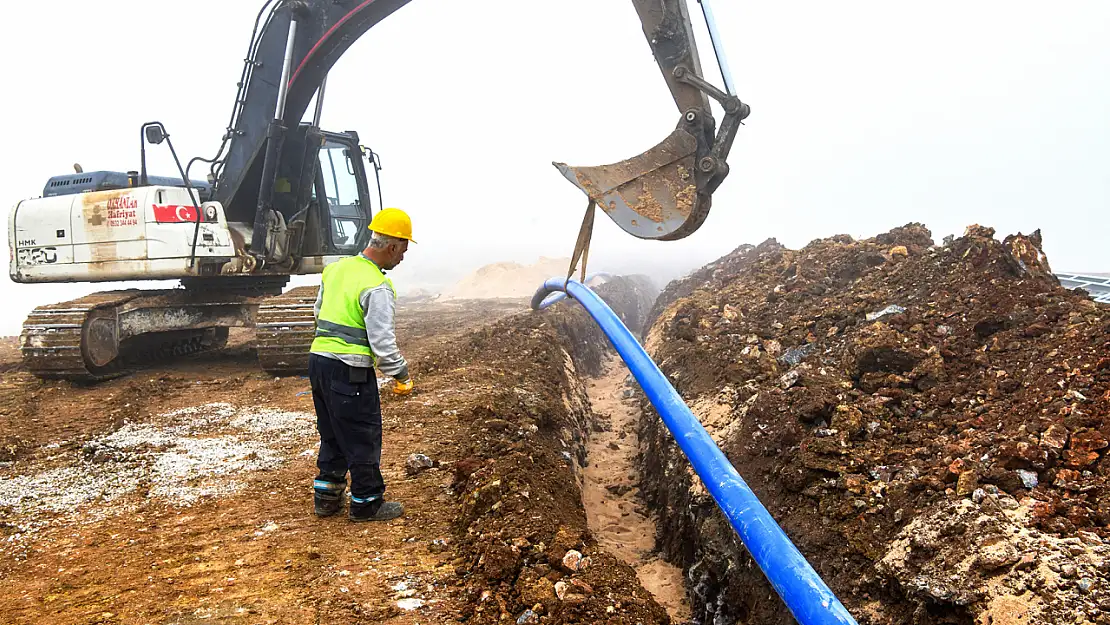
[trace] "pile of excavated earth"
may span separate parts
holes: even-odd
[[[1085,292],[1062,289],[1052,275],[1038,233],[995,239],[993,230],[977,225],[937,246],[924,226],[912,224],[864,241],[839,235],[790,251],[773,240],[740,249],[667,288],[656,303],[645,339],[647,348],[784,530],[862,624],[955,623],[965,624],[1110,623],[1110,459],[1110,307],[1094,304]],[[695,623],[784,623],[791,619],[657,419],[642,421],[644,494],[660,518],[659,538],[665,555],[686,570]]]
[[[428,623],[668,623],[668,612],[640,580],[638,568],[601,545],[592,533],[581,490],[590,431],[606,427],[592,415],[587,377],[602,374],[610,364],[603,335],[581,309],[566,301],[542,313],[531,313],[527,302],[399,305],[399,339],[411,359],[417,389],[407,398],[384,397],[383,467],[391,497],[406,503],[406,517],[381,525],[350,524],[344,517],[317,520],[310,512],[315,443],[308,380],[295,376],[277,379],[255,370],[250,342],[235,342],[223,353],[186,358],[131,377],[90,386],[36,380],[11,361],[0,392],[0,416],[7,440],[0,468],[0,574],[6,582],[0,608],[6,622],[105,623],[195,622],[264,623],[339,622]],[[655,295],[638,291],[642,282],[617,278],[600,287],[629,326],[639,328]],[[661,562],[643,574],[681,611],[681,573],[666,575]],[[641,508],[637,521],[654,534]]]
[[[566,275],[570,262],[570,258],[554,258],[540,257],[534,264],[524,265],[514,262],[502,262],[485,265],[465,276],[438,296],[441,301],[476,299],[517,299],[530,297],[545,280],[555,276]]]
[[[316,442],[308,381],[300,376],[274,378],[257,369],[251,338],[239,332],[222,352],[186,357],[129,377],[89,386],[38,380],[22,369],[13,345],[0,343],[0,564],[0,620],[16,623],[258,623],[677,624],[716,625],[789,623],[793,620],[595,324],[572,299],[536,313],[500,292],[473,292],[468,299],[400,301],[398,334],[418,384],[408,398],[383,397],[387,494],[406,503],[406,517],[371,526],[310,514]],[[773,241],[743,247],[660,291],[644,277],[611,277],[595,288],[643,343],[759,498],[856,619],[863,625],[1110,623],[1110,499],[1107,495],[1110,394],[1110,309],[1056,284],[1036,234],[998,239],[985,227],[936,245],[923,225],[912,224],[864,241],[835,236],[792,251]]]

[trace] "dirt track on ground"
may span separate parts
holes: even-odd
[[[236,332],[225,350],[178,361],[94,386],[41,381],[20,370],[17,350],[6,345],[0,412],[5,454],[0,462],[0,613],[11,623],[498,623],[508,621],[559,623],[666,623],[666,613],[638,583],[635,571],[600,547],[590,534],[577,483],[578,459],[584,459],[590,403],[578,370],[598,372],[603,340],[581,311],[564,304],[534,315],[523,302],[410,303],[399,308],[398,333],[418,385],[407,399],[383,395],[385,438],[382,463],[389,496],[406,504],[406,517],[386,524],[352,524],[343,517],[316,519],[311,512],[316,441],[308,381],[302,377],[273,378],[257,369],[249,333]],[[437,466],[411,474],[405,467],[409,454],[426,454]],[[581,553],[584,565],[566,554]]]
[[[442,512],[454,505],[448,472],[434,469],[414,478],[403,471],[405,456],[418,452],[439,458],[451,455],[451,435],[458,419],[448,415],[471,390],[464,381],[437,389],[432,379],[407,400],[384,398],[386,440],[383,462],[390,495],[407,503],[407,517],[388,525],[352,525],[344,519],[319,520],[311,515],[311,479],[314,473],[314,423],[307,379],[296,377],[276,379],[258,370],[247,332],[240,332],[222,352],[178,361],[95,386],[40,381],[19,370],[16,346],[4,344],[5,367],[0,400],[5,461],[0,467],[0,491],[9,495],[0,506],[0,575],[6,580],[0,608],[6,622],[244,622],[297,623],[387,617],[400,624],[450,613],[455,608],[443,590],[453,578],[449,516]],[[397,332],[420,380],[422,359],[466,331],[525,306],[518,302],[401,307]],[[230,423],[259,407],[286,417],[267,430]],[[88,483],[81,479],[102,467],[110,474],[133,476],[137,485]],[[167,449],[135,449],[119,433],[128,430]],[[235,444],[268,443],[240,449],[226,443],[213,450],[203,442],[223,441],[239,425]],[[155,495],[166,479],[195,489],[189,496],[178,489]],[[232,470],[201,469],[212,451]],[[33,493],[35,501],[12,504],[12,493]],[[426,606],[408,613],[397,606],[403,600]],[[166,472],[167,467],[183,464],[193,472]],[[225,495],[204,496],[224,486]],[[199,408],[192,415],[173,412]]]
[[[690,617],[681,569],[658,557],[655,548],[657,528],[652,515],[643,502],[637,458],[640,452],[640,444],[637,432],[641,416],[634,383],[626,366],[616,357],[605,365],[604,374],[588,383],[593,416],[588,453],[589,462],[583,471],[582,490],[590,528],[601,545],[635,569],[639,580],[665,608],[675,622],[687,622]]]

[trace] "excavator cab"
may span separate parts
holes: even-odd
[[[372,217],[372,191],[367,175],[368,163],[378,170],[377,155],[361,146],[356,131],[337,132],[323,131],[312,124],[304,123],[288,131],[282,143],[272,198],[275,216],[268,231],[269,243],[276,252],[271,258],[271,266],[278,268],[297,263],[300,259],[343,256],[357,253],[368,243],[370,234],[367,227]]]
[[[352,255],[364,249],[369,240],[370,233],[367,227],[372,217],[372,201],[365,163],[377,168],[374,152],[365,153],[356,133],[338,133],[324,132],[322,144],[317,156],[317,174],[311,197],[313,207],[318,213],[318,223],[328,225],[321,228],[320,249],[302,249],[304,256]]]

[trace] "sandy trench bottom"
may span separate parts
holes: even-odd
[[[636,460],[639,444],[636,427],[641,415],[637,400],[629,396],[627,380],[629,372],[623,363],[615,359],[608,362],[602,376],[588,381],[588,391],[595,420],[588,446],[588,463],[583,472],[582,495],[590,530],[597,538],[600,544],[634,568],[641,583],[667,611],[675,623],[687,623],[691,616],[683,584],[683,574],[680,568],[661,559],[654,554],[656,526],[642,501],[638,486],[640,477]]]

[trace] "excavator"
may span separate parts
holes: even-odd
[[[328,72],[362,34],[407,4],[409,0],[266,0],[256,18],[227,131],[214,158],[195,157],[183,167],[164,124],[155,121],[140,125],[139,168],[126,171],[76,171],[48,178],[41,197],[19,201],[9,214],[10,279],[18,283],[97,282],[179,280],[179,288],[106,291],[33,309],[24,323],[19,343],[25,367],[41,378],[95,382],[123,375],[162,358],[223,347],[232,327],[254,327],[260,368],[276,375],[304,374],[314,330],[314,286],[283,291],[291,276],[320,273],[326,264],[366,247],[375,198],[381,210],[380,159],[354,131],[334,132],[319,128]],[[735,96],[709,0],[699,0],[726,87],[720,90],[703,76],[687,0],[632,0],[644,33],[680,113],[678,124],[661,143],[641,154],[616,164],[591,167],[553,166],[627,233],[642,239],[677,240],[696,232],[709,213],[712,195],[730,171],[726,161],[738,129],[751,110]],[[155,176],[147,171],[147,149],[167,145],[179,176]],[[210,166],[205,180],[195,180],[189,173],[198,162]],[[724,113],[718,129],[709,100],[717,101]],[[368,173],[373,172],[378,197],[373,197]],[[314,102],[313,119],[305,120]]]

